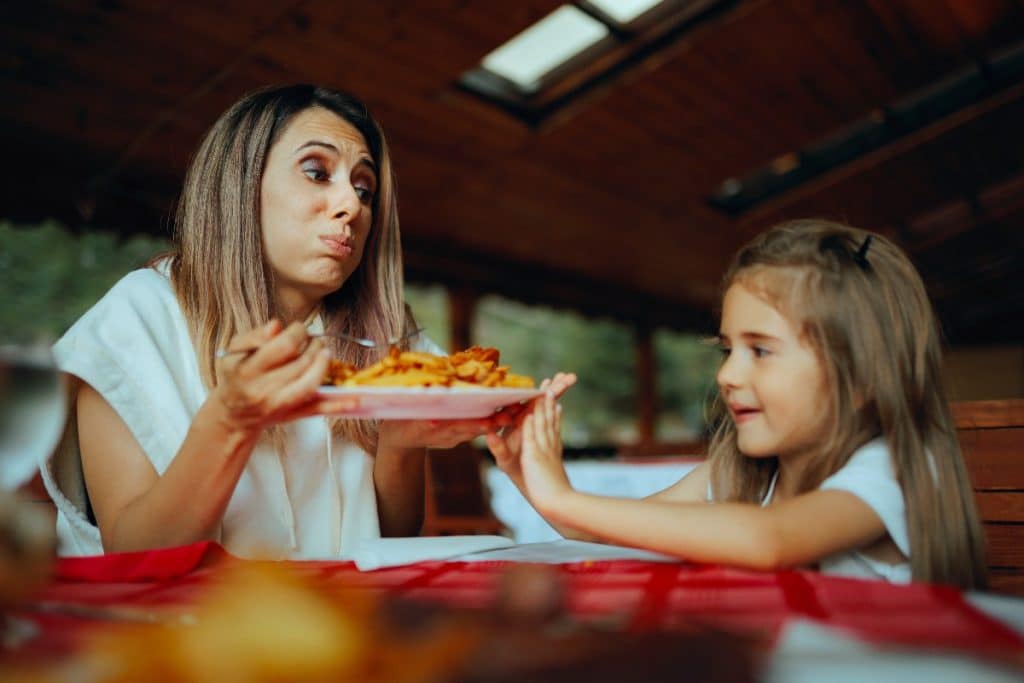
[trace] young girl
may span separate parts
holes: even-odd
[[[814,566],[824,572],[899,582],[922,580],[978,589],[986,584],[982,535],[941,381],[939,333],[921,279],[905,255],[885,237],[825,221],[799,221],[781,225],[760,236],[740,251],[726,275],[719,339],[724,359],[717,376],[716,426],[707,460],[676,484],[641,501],[583,494],[571,488],[561,463],[560,410],[552,394],[538,401],[523,424],[522,447],[491,434],[488,441],[499,463],[545,517],[577,538],[591,538],[663,552],[690,560],[766,570]]]

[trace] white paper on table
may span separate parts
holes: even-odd
[[[468,535],[464,536],[418,537],[367,539],[359,542],[351,557],[359,570],[364,571],[425,561],[450,559],[457,556],[511,546],[515,541],[503,536],[489,535]]]
[[[615,560],[633,560],[663,562],[679,562],[678,558],[638,549],[604,544],[563,539],[555,541],[514,545],[499,549],[453,557],[454,560],[471,562],[478,561],[506,561],[544,563],[570,563],[588,561]]]
[[[865,681],[949,683],[957,682],[986,683],[1020,682],[1020,672],[956,652],[921,649],[878,648],[835,629],[807,620],[791,620],[785,627],[761,677],[763,683],[797,683],[827,681],[831,683],[861,683]]]

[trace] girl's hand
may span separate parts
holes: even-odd
[[[535,403],[533,409],[524,419],[522,429],[521,469],[525,488],[538,511],[547,512],[562,497],[572,489],[566,474],[562,458],[562,444],[560,436],[561,406],[556,403],[553,392],[549,392]]]
[[[523,484],[520,460],[523,440],[523,424],[525,419],[539,403],[546,399],[542,396],[523,406],[515,406],[504,411],[494,417],[505,422],[501,429],[488,432],[487,437],[488,448],[494,456],[497,466],[522,490]],[[576,383],[577,376],[571,373],[558,373],[551,379],[546,379],[540,384],[540,389],[550,391],[556,399]]]
[[[303,325],[295,322],[282,330],[280,322],[273,320],[262,327],[235,336],[228,345],[229,350],[253,347],[258,349],[246,355],[241,353],[229,355],[219,360],[216,367],[218,382],[209,399],[218,402],[225,412],[225,418],[233,427],[249,431],[258,431],[271,425],[313,415],[344,413],[358,407],[352,398],[322,396],[317,392],[326,373],[330,353],[319,339],[311,339]]]

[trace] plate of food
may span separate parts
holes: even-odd
[[[531,377],[510,373],[508,367],[499,364],[498,349],[475,346],[448,356],[401,350],[394,346],[385,358],[361,370],[341,361],[332,359],[320,393],[347,396],[358,399],[358,408],[349,414],[356,417],[384,419],[467,419],[487,417],[503,407],[529,400],[542,394]]]

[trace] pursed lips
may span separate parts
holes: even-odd
[[[354,241],[350,238],[338,235],[339,236],[320,236],[320,240],[327,246],[333,255],[340,256],[350,256],[354,249]]]

